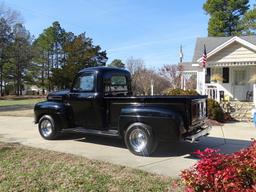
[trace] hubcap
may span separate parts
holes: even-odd
[[[41,127],[40,125],[41,132],[44,137],[49,137],[47,136],[51,135],[52,131],[52,127],[53,129],[52,124],[50,121],[51,120],[46,119],[41,122]]]
[[[145,132],[142,130],[138,128],[134,129],[130,134],[129,139],[131,145],[134,150],[134,151],[139,152],[143,152],[143,151],[145,148],[147,144],[148,140],[148,138]]]

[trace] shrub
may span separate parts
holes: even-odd
[[[218,102],[212,99],[208,99],[207,102],[207,108],[208,118],[214,120],[221,122],[225,121],[224,120],[224,112],[222,108],[221,107]]]
[[[165,95],[173,95],[171,96],[180,95],[199,95],[195,90],[191,90],[175,89],[170,88],[163,91],[164,96]]]
[[[201,159],[191,168],[183,171],[182,170],[181,177],[186,186],[186,191],[191,192],[199,192],[203,191],[212,192],[216,191],[223,192],[251,192],[256,191],[256,141],[253,141],[249,147],[241,150],[232,154],[226,154],[228,155],[220,154],[218,150],[212,149],[206,149],[203,151],[198,150],[194,153]]]

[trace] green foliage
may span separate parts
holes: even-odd
[[[64,60],[65,64],[59,68],[54,68],[53,70],[53,74],[50,80],[51,80],[53,84],[60,88],[70,88],[72,82],[74,78],[78,71],[84,68],[88,67],[92,67],[105,65],[105,63],[107,59],[106,52],[101,50],[100,46],[94,46],[92,41],[93,40],[85,36],[85,33],[75,36],[70,42],[66,42],[66,43],[63,50],[66,56]]]
[[[225,121],[224,120],[224,113],[221,107],[218,102],[212,99],[208,99],[207,102],[207,108],[208,118],[211,119],[221,122]]]
[[[245,14],[241,24],[244,28],[245,34],[248,35],[255,35],[256,33],[256,9],[254,6],[254,8],[250,10]]]
[[[203,8],[210,17],[208,24],[208,36],[225,36],[240,35],[244,29],[242,25],[240,24],[243,16],[249,8],[249,0],[208,0],[204,3]]]
[[[101,50],[100,46],[93,45],[92,39],[85,36],[85,32],[79,35],[75,35],[71,32],[66,32],[61,26],[58,22],[54,22],[51,26],[45,29],[43,33],[39,35],[38,39],[35,40],[34,45],[35,51],[37,52],[37,56],[34,59],[37,65],[38,71],[38,83],[40,87],[48,88],[49,91],[54,88],[62,89],[63,88],[69,88],[74,78],[76,73],[82,68],[95,66],[104,65],[107,59],[106,52]]]
[[[165,95],[173,95],[171,96],[180,95],[200,95],[194,90],[188,90],[178,89],[180,88],[176,89],[169,88],[163,91],[164,96]]]
[[[123,69],[125,68],[125,64],[119,59],[115,59],[107,66],[111,67],[115,67]]]
[[[28,70],[31,64],[31,62],[33,55],[31,44],[31,39],[30,34],[22,24],[15,24],[13,28],[13,39],[12,41],[8,47],[7,55],[8,59],[6,64],[7,64],[4,72],[8,78],[4,80],[7,81],[15,82],[16,89],[15,94],[20,95],[23,88],[24,84],[29,82],[25,82],[26,80],[29,81],[30,79],[28,76],[29,70]]]

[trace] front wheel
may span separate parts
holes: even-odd
[[[148,156],[154,152],[156,150],[157,146],[157,139],[153,133],[151,127],[142,123],[134,123],[128,127],[125,133],[124,139],[127,147],[133,154],[141,156]]]
[[[59,135],[60,133],[56,126],[56,123],[52,117],[48,115],[45,115],[40,118],[38,126],[39,132],[42,137],[47,140],[52,140],[56,139]]]

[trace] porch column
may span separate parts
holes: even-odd
[[[256,84],[253,84],[253,99],[254,105],[256,108]]]

